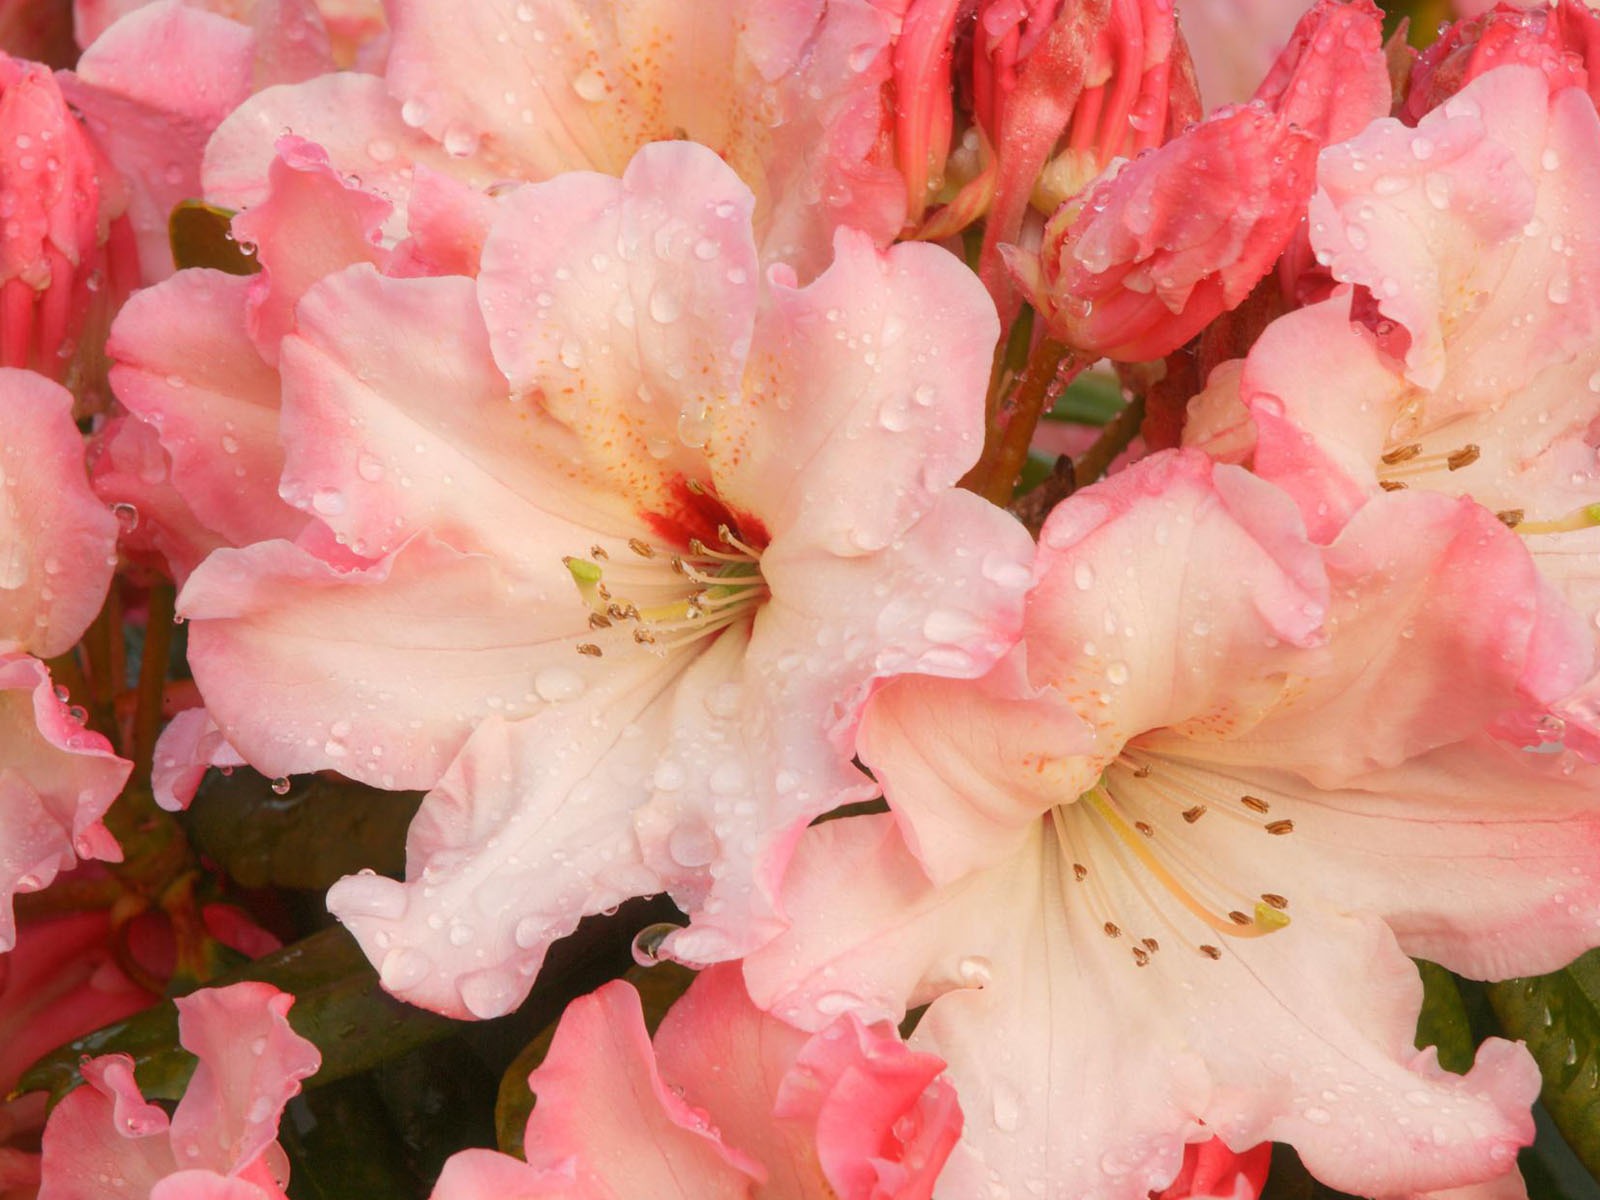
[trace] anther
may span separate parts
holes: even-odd
[[[1273,908],[1281,911],[1287,908],[1288,902],[1286,898],[1277,894],[1265,893],[1261,895],[1261,900],[1269,906]]]
[[[1131,947],[1132,954],[1136,964],[1141,967],[1148,965],[1150,958],[1149,952],[1141,947]]]
[[[1206,814],[1207,810],[1206,805],[1196,805],[1182,812],[1183,819],[1188,823],[1193,824]]]
[[[1106,922],[1103,927],[1104,934],[1110,938],[1117,938],[1121,936],[1121,929],[1114,923],[1110,922]]]
[[[1140,821],[1135,823],[1135,828],[1142,834],[1147,837],[1154,837],[1154,829],[1146,822]]]
[[[1252,924],[1252,918],[1248,915],[1242,912],[1236,910],[1231,911],[1227,914],[1229,918],[1235,925],[1242,926],[1247,926]]]
[[[641,626],[633,630],[633,640],[639,644],[654,644],[656,640],[655,635],[647,628]]]
[[[588,622],[591,629],[598,629],[611,627],[612,622],[608,617],[598,612],[591,612],[588,619]]]
[[[1478,445],[1470,443],[1449,454],[1446,460],[1447,466],[1450,471],[1455,471],[1470,465],[1478,460],[1480,456],[1480,449]]]
[[[1087,878],[1088,870],[1083,864],[1077,863],[1073,863],[1073,870],[1075,879],[1080,882]]]
[[[1200,953],[1213,960],[1220,960],[1222,953],[1220,949],[1213,945],[1203,944],[1198,947]]]
[[[1287,835],[1293,831],[1294,825],[1292,820],[1285,819],[1267,823],[1264,827],[1269,834],[1277,836]]]
[[[1270,805],[1265,801],[1257,797],[1249,795],[1243,795],[1240,802],[1246,807],[1259,814],[1264,814],[1269,811]]]
[[[1411,443],[1386,452],[1381,457],[1381,461],[1387,465],[1396,465],[1417,457],[1421,452],[1422,448],[1419,443]]]
[[[1159,951],[1160,947],[1156,939],[1150,937],[1142,938],[1142,943],[1145,948],[1152,953]]]
[[[644,558],[653,558],[656,553],[655,548],[647,542],[637,538],[630,538],[628,542],[629,548],[635,553]]]
[[[1521,509],[1500,510],[1495,514],[1498,520],[1509,528],[1515,528],[1525,520],[1525,510]]]
[[[1151,773],[1151,767],[1147,764],[1141,764],[1132,771],[1133,777],[1141,779],[1147,778]]]
[[[600,657],[604,654],[602,650],[598,645],[591,643],[584,643],[578,645],[576,649],[579,654],[591,657]]]
[[[609,560],[609,553],[600,544],[596,544],[591,547],[589,551],[591,558],[602,560]]]
[[[1407,489],[1407,485],[1403,482],[1391,480],[1379,480],[1379,486],[1384,490],[1390,492],[1394,492]]]
[[[679,555],[673,554],[670,559],[669,563],[671,570],[680,576],[687,575],[687,569],[682,559]]]
[[[725,545],[735,545],[736,539],[729,526],[726,523],[717,525],[717,533],[719,538]]]
[[[696,495],[701,495],[706,494],[705,486],[693,479],[685,479],[685,485],[687,490]]]
[[[699,538],[691,537],[688,544],[690,553],[695,556],[703,556],[707,554],[708,550],[704,543]]]

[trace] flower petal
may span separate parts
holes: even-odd
[[[0,651],[26,649],[48,658],[61,653],[74,644],[103,604],[115,562],[116,521],[90,488],[84,466],[84,444],[72,417],[72,396],[62,387],[31,371],[0,367],[0,427],[6,432],[0,444]]]

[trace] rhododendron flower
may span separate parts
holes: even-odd
[[[125,221],[110,222],[114,212],[102,212],[102,164],[83,129],[67,107],[50,69],[0,54],[0,217],[0,363],[8,367],[28,367],[63,380],[76,363],[77,342],[99,294],[133,286],[131,247]],[[107,256],[118,260],[113,273]]]
[[[264,983],[242,983],[177,998],[180,1044],[200,1060],[173,1115],[143,1098],[133,1077],[133,1059],[119,1053],[85,1060],[81,1069],[86,1083],[68,1094],[51,1113],[43,1138],[43,1181],[38,1200],[271,1200],[284,1200],[288,1164],[275,1138],[283,1108],[321,1064],[316,1047],[293,1032],[286,1017],[294,998]]]
[[[1220,314],[1238,305],[1274,264],[1302,218],[1313,187],[1318,139],[1264,108],[1249,106],[1221,112],[1099,182],[1082,200],[1063,205],[1047,225],[1038,256],[1010,249],[1006,258],[1054,336],[1090,356],[1136,361],[1160,358],[1189,339]]]
[[[977,1194],[994,1175],[1014,1195],[1139,1198],[1174,1179],[1186,1143],[1216,1136],[1233,1147],[1288,1141],[1316,1176],[1341,1190],[1377,1196],[1453,1186],[1503,1174],[1531,1134],[1538,1073],[1523,1048],[1491,1039],[1463,1078],[1411,1047],[1422,990],[1408,953],[1490,979],[1552,970],[1592,943],[1600,907],[1594,770],[1502,747],[1480,731],[1517,692],[1526,661],[1567,629],[1535,585],[1518,538],[1473,503],[1420,493],[1381,497],[1359,512],[1325,551],[1306,540],[1289,499],[1267,483],[1193,452],[1163,452],[1064,502],[1045,524],[1020,649],[983,681],[894,680],[871,700],[858,741],[896,816],[833,821],[806,832],[783,893],[794,928],[745,962],[755,1001],[812,1029],[842,1010],[889,1018],[931,1000],[911,1043],[944,1056],[970,1120],[943,1180],[953,1195]]]
[[[757,194],[756,222],[762,262],[785,261],[807,279],[827,264],[833,230],[842,225],[866,230],[882,243],[891,240],[904,222],[904,185],[879,142],[886,116],[881,88],[889,72],[887,21],[867,0],[813,0],[775,5],[748,0],[676,0],[666,5],[585,7],[562,0],[487,0],[467,6],[435,0],[402,0],[390,6],[392,40],[384,77],[336,73],[258,95],[229,116],[206,151],[205,195],[215,203],[243,209],[259,200],[275,142],[286,130],[326,147],[336,169],[393,201],[399,214],[408,208],[415,164],[480,186],[508,179],[540,180],[578,169],[619,174],[639,148],[652,141],[687,138],[714,148]]]
[[[53,690],[46,666],[32,654],[48,659],[69,649],[89,624],[105,597],[115,560],[116,520],[89,489],[83,463],[83,443],[72,417],[72,397],[64,388],[32,372],[0,368],[0,604],[0,829],[0,952],[13,945],[12,894],[37,890],[78,858],[118,859],[118,848],[100,820],[126,779],[132,764],[115,756],[105,738],[88,730]]]
[[[1282,318],[1266,331],[1244,365],[1238,388],[1210,394],[1195,405],[1201,411],[1244,405],[1253,428],[1255,469],[1292,491],[1315,538],[1326,541],[1379,489],[1423,489],[1476,499],[1521,534],[1540,572],[1591,624],[1600,613],[1600,485],[1595,432],[1600,408],[1600,242],[1587,215],[1600,201],[1600,120],[1582,88],[1553,88],[1538,69],[1515,66],[1488,72],[1411,129],[1389,119],[1323,156],[1312,214],[1312,243],[1337,280],[1362,285],[1375,300],[1381,321],[1353,324],[1347,293]],[[1592,646],[1530,682],[1529,698],[1552,706],[1550,715],[1519,733],[1530,741],[1560,740],[1592,757],[1600,751],[1600,686],[1591,678],[1597,654]],[[1207,427],[1229,423],[1212,410]]]
[[[633,1196],[695,1200],[725,1197],[808,1200],[927,1200],[963,1121],[953,1089],[938,1076],[944,1064],[932,1055],[910,1052],[887,1025],[867,1025],[848,1013],[811,1036],[763,1014],[750,1003],[736,965],[723,965],[704,971],[663,1019],[652,1048],[634,990],[616,981],[568,1007],[544,1061],[528,1080],[538,1099],[524,1137],[528,1164],[488,1151],[468,1150],[448,1161],[432,1200],[486,1200],[507,1194],[583,1198]]]
[[[196,679],[225,741],[269,776],[329,768],[383,787],[437,786],[411,830],[407,884],[373,877],[344,880],[329,896],[398,995],[455,1014],[497,1015],[518,1002],[552,939],[627,896],[670,890],[697,920],[674,947],[701,962],[733,955],[776,930],[771,898],[791,839],[816,814],[876,790],[850,766],[855,715],[875,680],[907,671],[975,675],[1010,645],[1032,549],[1020,524],[952,484],[979,452],[984,381],[997,326],[978,283],[944,250],[911,244],[879,255],[861,235],[840,235],[835,265],[804,289],[780,272],[760,282],[747,189],[705,148],[680,142],[645,149],[620,180],[579,172],[504,197],[477,278],[393,279],[353,267],[311,288],[281,349],[287,460],[281,491],[372,565],[336,565],[285,541],[214,553],[180,595]],[[869,495],[854,486],[866,471],[879,482]]]
[[[1232,1151],[1218,1138],[1185,1146],[1184,1160],[1177,1177],[1160,1192],[1156,1200],[1257,1200],[1266,1183],[1271,1157],[1271,1144],[1262,1144],[1240,1154]]]
[[[1326,145],[1353,136],[1372,121],[1389,115],[1392,101],[1390,76],[1382,41],[1383,14],[1371,0],[1318,0],[1297,23],[1289,40],[1252,97],[1270,107],[1288,122],[1316,135]]]

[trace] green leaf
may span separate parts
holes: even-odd
[[[1353,1200],[1345,1194],[1328,1187],[1311,1176],[1291,1146],[1274,1143],[1269,1174],[1259,1200]]]
[[[1600,951],[1590,951],[1564,970],[1540,977],[1507,980],[1487,987],[1489,1000],[1506,1035],[1524,1040],[1537,1061],[1543,1078],[1541,1099],[1565,1140],[1590,1173],[1600,1176]]]
[[[252,770],[240,768],[228,775],[210,771],[183,819],[191,843],[243,887],[277,886],[322,891],[343,876],[367,868],[396,877],[403,872],[406,832],[423,796],[420,792],[388,792],[343,779],[318,776],[295,777],[286,793],[278,796],[267,779]]]
[[[1065,389],[1052,408],[1044,414],[1044,419],[1103,427],[1126,406],[1119,380],[1115,376],[1087,370],[1081,374]]]
[[[401,1142],[370,1079],[358,1076],[303,1094],[290,1101],[280,1122],[279,1139],[291,1163],[288,1193],[291,1200],[370,1200],[373,1196],[393,1200],[423,1200],[429,1183],[407,1168]]]
[[[261,271],[261,266],[253,250],[248,251],[233,238],[231,231],[231,211],[196,200],[186,200],[176,205],[169,216],[169,240],[175,264],[178,268],[202,267],[215,269],[236,275],[249,275]]]
[[[1454,976],[1444,968],[1424,960],[1415,960],[1424,986],[1424,997],[1414,1044],[1420,1049],[1429,1045],[1436,1046],[1441,1067],[1456,1074],[1465,1074],[1471,1067],[1475,1057],[1476,1047],[1467,1011]]]

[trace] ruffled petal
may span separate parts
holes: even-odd
[[[211,270],[191,269],[137,294],[124,306],[114,326],[107,351],[114,361],[109,378],[121,402],[155,429],[172,460],[171,482],[197,518],[234,545],[295,536],[307,521],[279,499],[278,488],[284,460],[278,429],[279,379],[247,335],[251,280]]]
[[[295,998],[264,983],[245,982],[217,989],[204,989],[177,999],[180,1043],[200,1060],[171,1121],[172,1146],[178,1161],[234,1175],[259,1158],[274,1143],[284,1105],[301,1090],[300,1081],[318,1070],[322,1058],[313,1044],[295,1033],[286,1018]]]
[[[153,761],[151,785],[157,804],[170,811],[181,811],[189,806],[207,770],[213,767],[232,767],[245,765],[243,758],[226,742],[215,722],[204,708],[192,708],[179,713],[170,721],[158,739]]]
[[[168,238],[168,216],[175,203],[201,194],[200,161],[207,140],[228,113],[253,91],[255,39],[248,26],[174,0],[163,0],[126,15],[84,52],[74,71],[61,75],[63,93],[83,114],[89,128],[130,187],[128,215],[137,238],[143,278],[152,282],[167,277],[173,268]]]
[[[539,1101],[528,1121],[525,1143],[532,1168],[551,1170],[573,1158],[578,1192],[604,1195],[716,1200],[752,1197],[767,1173],[759,1164],[727,1145],[705,1115],[662,1083],[644,1024],[636,991],[619,980],[569,1005],[544,1061],[528,1080]]]
[[[104,736],[85,729],[54,692],[46,665],[28,656],[0,654],[0,830],[0,951],[9,950],[15,941],[12,896],[39,890],[79,859],[121,860],[121,851],[101,821],[129,774],[133,764],[116,756]]]
[[[72,397],[66,389],[36,373],[3,367],[0,372],[0,514],[0,650],[27,650],[49,658],[72,646],[102,606],[115,563],[116,520],[90,488],[84,465],[84,444],[72,417]]]
[[[52,1111],[42,1137],[42,1195],[91,1196],[99,1200],[148,1200],[152,1186],[178,1168],[167,1135],[167,1115],[159,1106],[145,1102],[133,1078],[133,1060],[122,1054],[87,1060],[82,1068],[85,1084],[69,1092]]]

